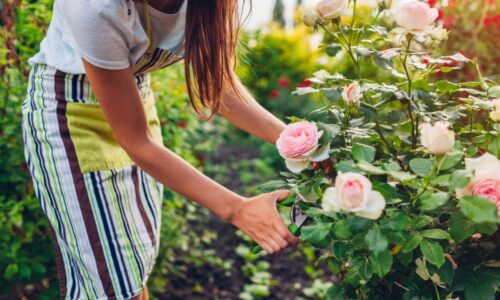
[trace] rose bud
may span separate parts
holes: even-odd
[[[429,123],[423,124],[421,127],[421,143],[430,153],[439,155],[444,154],[452,149],[455,143],[455,133],[448,129],[448,124],[444,122],[440,121],[432,125]]]

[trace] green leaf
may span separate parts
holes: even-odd
[[[368,231],[365,237],[365,240],[369,249],[371,249],[374,253],[378,254],[382,252],[387,249],[388,245],[388,242],[386,237],[381,232],[379,227],[374,227]]]
[[[358,143],[357,143],[353,145],[352,150],[352,154],[353,158],[357,161],[362,161],[371,162],[375,159],[376,150],[374,147]]]
[[[345,173],[350,172],[360,172],[360,170],[357,166],[350,162],[343,160],[335,164],[335,169],[339,172]]]
[[[420,233],[421,236],[425,238],[436,239],[450,239],[450,234],[447,232],[441,229],[429,229],[421,232]]]
[[[460,87],[460,86],[456,84],[449,81],[443,80],[441,80],[435,83],[434,82],[434,87],[438,89],[440,93],[452,93],[457,91]],[[448,70],[442,70],[445,68],[441,68],[441,70],[439,71],[444,72]]]
[[[413,224],[416,229],[419,229],[425,227],[429,224],[434,220],[432,217],[424,215],[421,215],[414,218]]]
[[[373,274],[373,272],[369,263],[367,262],[369,261],[364,261],[364,263],[360,266],[359,271],[358,271],[362,279],[366,281],[370,280]]]
[[[337,55],[342,49],[342,47],[338,44],[333,43],[327,46],[326,45],[325,52],[326,52],[328,56],[333,57]]]
[[[347,225],[347,222],[344,220],[340,220],[336,222],[333,229],[335,236],[339,238],[340,239],[348,239],[351,237],[351,233]]]
[[[314,224],[316,225],[311,225],[305,226],[301,228],[301,236],[303,240],[313,244],[316,244],[321,243],[326,240],[329,234],[330,230],[330,225],[328,224]]]
[[[371,254],[369,258],[371,265],[372,270],[381,278],[383,278],[391,269],[393,261],[393,257],[389,251],[384,251],[377,255],[374,253]]]
[[[424,239],[417,233],[412,233],[405,241],[402,247],[401,252],[406,253],[408,253],[412,251],[418,247],[422,241]]]
[[[344,292],[343,288],[339,285],[334,285],[329,288],[328,289],[326,293],[326,300],[343,300],[344,298]]]
[[[457,242],[461,242],[468,238],[473,234],[474,234],[476,230],[475,226],[472,222],[465,218],[465,216],[461,213],[456,213],[451,216],[449,223],[450,225],[450,234],[453,240]]]
[[[333,253],[336,258],[340,261],[341,261],[344,259],[348,249],[347,245],[341,242],[337,242],[336,240],[333,245]]]
[[[421,243],[420,246],[422,253],[427,260],[431,263],[439,267],[445,262],[444,252],[440,244],[436,242],[424,239]]]
[[[500,137],[495,137],[488,145],[487,150],[492,154],[497,157],[500,157]]]
[[[328,142],[332,140],[331,139],[335,138],[340,132],[340,126],[336,124],[328,124],[320,122],[317,122],[318,127],[323,131],[323,135],[322,138],[326,138],[324,139]]]
[[[465,187],[470,181],[471,174],[469,171],[463,170],[457,170],[452,173],[450,180],[449,188],[450,189],[448,190],[453,191],[457,189]]]
[[[368,120],[376,120],[378,117],[378,113],[376,109],[372,106],[364,102],[361,102],[359,108],[360,112],[362,112]]]
[[[448,194],[444,192],[436,192],[438,193],[433,193],[429,195],[424,195],[419,199],[421,204],[421,209],[424,211],[428,211],[433,210],[447,203],[449,199],[449,194]]]
[[[464,196],[460,201],[460,209],[465,216],[476,223],[497,223],[498,221],[497,207],[493,202],[487,199],[481,197],[471,196]]]
[[[440,170],[447,170],[455,166],[462,160],[463,156],[463,152],[457,151],[453,151],[446,153],[446,154],[441,161]]]
[[[446,175],[442,175],[438,176],[431,180],[431,184],[436,185],[443,187],[447,187],[449,185],[451,176],[450,174],[444,174]]]
[[[432,172],[433,166],[433,161],[428,159],[418,158],[413,158],[409,163],[410,169],[417,175],[421,177],[427,177]]]
[[[10,263],[6,268],[4,272],[4,278],[7,279],[11,279],[18,273],[18,269],[19,269],[17,264],[15,263]]]
[[[489,223],[485,223],[483,224],[478,224],[477,223],[476,228],[479,233],[490,235],[493,235],[498,230],[498,226],[497,224]]]
[[[358,161],[357,165],[361,170],[369,174],[383,174],[385,173],[382,168],[376,166],[366,161],[363,160],[359,162]]]
[[[397,193],[396,189],[392,186],[386,183],[378,182],[379,181],[374,181],[372,184],[372,189],[379,192],[383,195],[386,200],[390,200],[396,198],[397,198]]]
[[[408,216],[399,213],[394,216],[389,220],[385,223],[383,225],[383,229],[387,228],[392,230],[399,231],[404,230],[408,228],[410,224],[410,219]]]
[[[258,189],[265,193],[273,191],[288,186],[288,184],[286,181],[282,180],[273,180],[259,186]]]

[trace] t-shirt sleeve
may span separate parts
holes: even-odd
[[[132,36],[132,32],[127,11],[126,1],[114,0],[103,1],[87,0],[59,0],[61,14],[63,23],[63,37],[80,56],[91,64],[101,68],[115,70],[125,69],[130,66],[129,49],[130,44],[129,40]]]

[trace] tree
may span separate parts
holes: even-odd
[[[284,6],[282,0],[277,0],[274,8],[273,15],[273,20],[281,26],[283,27],[285,26],[284,11]]]

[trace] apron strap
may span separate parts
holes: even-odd
[[[148,0],[143,0],[143,8],[145,17],[146,25],[146,30],[149,40],[150,40],[149,45],[147,50],[147,54],[151,54],[155,49],[156,48],[154,40],[154,36],[152,31],[151,20],[149,11]]]

